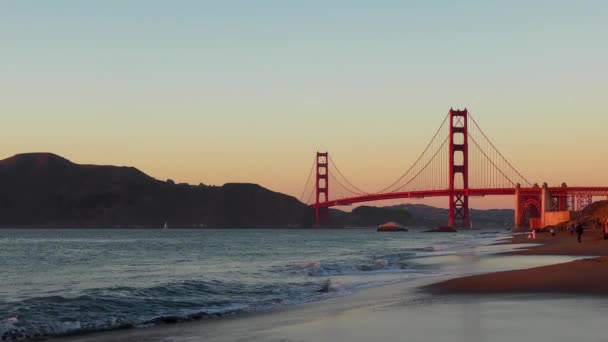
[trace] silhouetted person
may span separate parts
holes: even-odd
[[[581,223],[579,223],[576,227],[577,240],[580,244],[582,241],[582,236],[584,231],[583,227]]]
[[[552,237],[556,237],[555,236],[556,233],[554,228],[551,228],[550,231]]]

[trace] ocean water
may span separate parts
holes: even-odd
[[[396,233],[380,233],[365,229],[323,230],[253,229],[199,230],[95,230],[9,229],[0,231],[0,341],[8,341],[66,335],[120,328],[143,328],[152,325],[198,319],[214,318],[347,295],[361,288],[453,273],[446,260],[455,255],[490,252],[480,247],[506,237],[506,231],[472,231],[453,234],[431,234],[415,231]]]

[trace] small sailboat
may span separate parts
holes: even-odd
[[[164,230],[169,229],[168,223],[166,222],[165,221],[163,229],[166,229]]]

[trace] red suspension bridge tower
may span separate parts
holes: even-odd
[[[449,181],[450,201],[448,225],[469,227],[469,213],[468,192],[469,188],[468,175],[468,113],[466,108],[463,110],[456,110],[450,109],[449,116]]]
[[[320,206],[320,202],[327,202],[329,199],[329,184],[328,180],[329,172],[328,165],[329,163],[328,152],[317,152],[316,157],[316,187],[315,214],[315,222],[317,225],[322,224],[328,225],[329,221],[329,208]]]

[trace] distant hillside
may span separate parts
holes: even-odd
[[[404,225],[411,221],[411,214],[407,211],[400,208],[364,206],[360,206],[353,209],[352,212],[348,212],[332,209],[330,213],[330,220],[335,225],[350,227],[376,227],[389,221],[394,221],[403,225]]]
[[[312,227],[313,210],[293,197],[268,190],[256,184],[234,183],[216,186],[177,184],[169,180],[161,181],[149,176],[133,167],[125,167],[75,164],[66,159],[51,153],[27,153],[0,160],[0,227],[162,227],[166,221],[172,227]],[[447,210],[421,205],[407,205],[387,207],[360,206],[349,213],[335,209],[330,209],[331,227],[375,227],[388,221],[394,221],[406,225],[434,226],[447,224]],[[474,211],[470,214],[476,224],[495,227],[512,226],[513,210]]]
[[[514,210],[510,209],[494,209],[486,210],[470,209],[469,216],[475,228],[482,228],[487,227],[491,228],[506,227],[514,227]],[[409,224],[432,225],[446,225],[448,217],[448,209],[443,209],[420,204],[404,204],[402,205],[392,206],[392,208],[399,208],[408,212],[413,217]]]
[[[601,225],[605,223],[608,218],[608,199],[603,201],[598,201],[590,204],[583,209],[580,213],[579,221],[588,227],[592,227],[596,225]]]
[[[75,164],[59,156],[48,153],[32,153],[19,155],[0,161],[0,226],[5,227],[161,227],[166,220],[172,227],[191,227],[203,224],[217,227],[286,226],[290,224],[304,223],[313,216],[309,208],[293,197],[271,191],[254,184],[226,184],[220,187],[200,185],[176,184],[170,181],[159,181],[132,167],[124,167]]]
[[[447,224],[448,216],[448,210],[420,204],[404,204],[395,206],[379,207],[361,206],[356,208],[350,213],[335,210],[331,212],[331,221],[335,224],[339,224],[345,226],[377,226],[388,221],[394,221],[403,225],[410,226],[430,227],[443,226]],[[476,210],[472,209],[470,212],[470,217],[473,222],[475,228],[511,228],[514,224],[514,211],[509,209]]]

